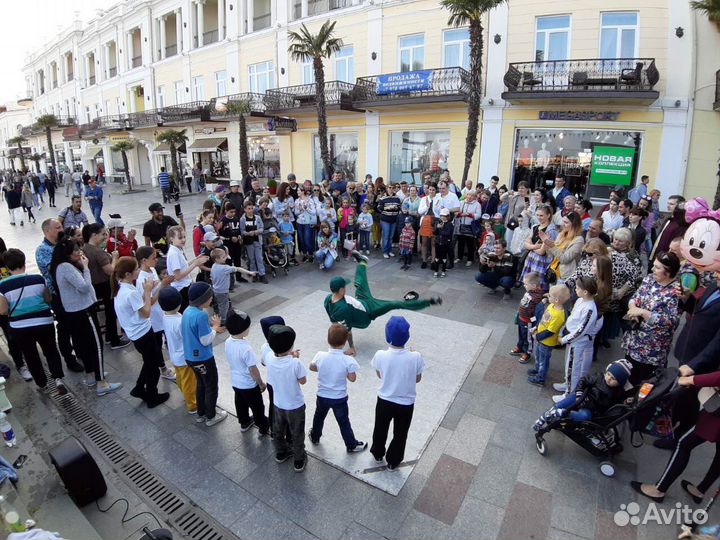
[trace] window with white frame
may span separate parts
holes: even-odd
[[[90,107],[89,105],[85,107],[86,124],[91,122],[91,114]]]
[[[303,84],[315,84],[315,79],[312,59],[304,61],[301,65],[302,67],[302,80]]]
[[[628,58],[634,58],[638,56],[638,12],[607,12],[601,14],[600,58],[605,59]]]
[[[335,55],[335,80],[351,83],[355,83],[354,66],[354,50],[353,46],[344,46]]]
[[[461,67],[468,70],[470,66],[470,45],[469,32],[467,28],[457,29],[447,30],[443,32],[443,67]]]
[[[535,61],[565,60],[569,57],[569,39],[571,19],[569,15],[558,16],[538,17],[536,20]]]
[[[400,71],[405,72],[418,70],[422,70],[424,66],[424,34],[416,34],[414,35],[399,37],[399,53]]]
[[[163,86],[159,86],[157,90],[157,108],[161,109],[165,107],[165,87]]]
[[[174,84],[175,101],[175,105],[181,104],[185,102],[184,95],[184,86],[183,81],[176,81]]]
[[[226,72],[227,71],[224,70],[215,72],[215,77],[216,97],[224,96],[227,95],[227,90],[226,86],[227,77]]]
[[[200,101],[204,100],[204,76],[196,76],[198,77],[193,77],[192,81],[193,85],[193,101]]]
[[[254,93],[265,93],[266,90],[275,88],[275,69],[273,61],[266,61],[266,62],[248,65],[249,75],[249,81],[250,91]]]
[[[99,118],[100,116],[100,107],[99,103],[95,103],[94,105],[95,113],[95,118]]]

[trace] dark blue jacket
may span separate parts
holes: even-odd
[[[707,373],[718,370],[720,366],[720,296],[708,304],[708,300],[718,288],[715,282],[705,290],[699,301],[693,295],[680,304],[681,309],[692,315],[684,326],[677,340],[674,353],[681,365],[687,364],[697,373]]]

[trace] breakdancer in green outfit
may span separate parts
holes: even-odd
[[[333,277],[330,282],[330,289],[332,293],[327,296],[324,302],[324,306],[331,321],[342,324],[348,328],[349,332],[348,341],[350,348],[354,350],[352,328],[367,328],[373,320],[393,310],[401,309],[416,310],[421,310],[431,305],[442,304],[442,298],[419,299],[417,293],[411,292],[405,295],[405,300],[394,301],[390,300],[380,300],[373,297],[371,293],[367,278],[367,266],[368,258],[356,251],[352,251],[351,255],[359,263],[356,269],[354,281],[356,298],[346,295],[346,285],[351,282],[340,276]]]

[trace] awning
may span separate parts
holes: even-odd
[[[90,161],[97,157],[98,155],[102,153],[102,148],[97,146],[87,146],[85,152],[81,158],[84,161]]]
[[[168,143],[160,143],[153,152],[154,155],[170,155],[170,147]],[[177,152],[183,154],[187,153],[186,152],[184,143],[181,147],[177,148]]]
[[[194,152],[215,152],[219,150],[227,150],[227,138],[223,137],[224,138],[206,138],[194,140],[188,148],[189,151]]]

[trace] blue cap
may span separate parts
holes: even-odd
[[[410,326],[406,319],[401,316],[392,316],[386,324],[385,331],[386,341],[391,345],[397,347],[403,347],[408,341],[410,336],[409,332]]]
[[[269,332],[270,327],[274,325],[284,325],[285,323],[284,319],[279,316],[268,316],[260,320],[261,329],[266,339],[268,338]]]

